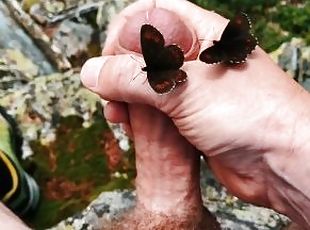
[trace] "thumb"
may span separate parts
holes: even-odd
[[[97,94],[105,100],[114,101],[121,101],[129,103],[136,103],[147,104],[155,107],[159,107],[157,103],[165,97],[165,95],[159,95],[154,92],[149,85],[146,78],[146,72],[142,71],[141,66],[143,59],[131,54],[125,54],[123,55],[109,56],[97,57],[89,59],[83,66],[81,70],[81,80],[84,86]]]

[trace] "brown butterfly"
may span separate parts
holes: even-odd
[[[228,64],[236,64],[240,63],[245,62],[247,57],[255,48],[258,43],[256,38],[250,33],[251,26],[250,21],[246,14],[242,13],[239,13],[229,22],[222,35],[220,41],[213,41],[213,46],[206,49],[200,54],[199,59],[204,62],[208,64],[220,63],[221,62]]]
[[[183,52],[179,46],[175,45],[171,45],[165,46],[165,41],[163,35],[154,27],[148,24],[144,24],[141,28],[140,35],[141,48],[142,52],[146,65],[142,70],[147,72],[147,79],[150,85],[155,92],[159,94],[163,94],[168,93],[174,89],[178,85],[186,81],[187,75],[184,71],[180,69],[184,62],[184,56]]]

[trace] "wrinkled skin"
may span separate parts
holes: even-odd
[[[220,182],[226,186],[231,193],[246,201],[274,209],[287,215],[306,226],[309,214],[303,213],[304,207],[310,196],[305,173],[308,169],[296,170],[301,162],[308,159],[306,140],[310,138],[308,130],[310,111],[310,106],[304,106],[310,102],[309,94],[304,90],[276,65],[261,48],[257,47],[245,64],[237,66],[209,65],[196,60],[198,53],[210,45],[210,41],[219,38],[228,21],[218,15],[201,9],[184,0],[156,0],[156,7],[173,11],[183,23],[175,23],[175,28],[182,28],[179,32],[175,29],[175,41],[181,44],[191,42],[190,54],[186,55],[188,61],[182,68],[188,74],[188,82],[167,95],[158,95],[152,91],[146,82],[137,59],[143,63],[143,59],[129,55],[106,56],[92,59],[83,66],[81,79],[85,86],[105,99],[112,101],[105,112],[106,117],[111,121],[125,123],[128,131],[134,135],[142,131],[131,122],[143,119],[143,112],[132,117],[126,106],[115,101],[130,102],[129,111],[138,103],[151,105],[169,116],[183,136],[193,145],[203,153]],[[139,39],[126,44],[126,39],[120,39],[124,25],[131,27],[131,17],[154,8],[154,1],[141,0],[126,9],[110,28],[103,55],[112,55],[123,53],[124,49],[137,52]],[[171,32],[170,26],[163,25],[160,30],[164,35]],[[136,37],[137,30],[126,30],[126,37]],[[184,25],[190,32],[184,32]],[[195,37],[188,38],[188,33]],[[196,43],[202,39],[201,45]],[[298,197],[297,205],[294,197]],[[119,65],[123,68],[114,68]],[[166,21],[162,15],[161,20]]]

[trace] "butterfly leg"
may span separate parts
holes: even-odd
[[[132,80],[130,82],[134,81],[141,73],[141,70],[140,72],[136,74]],[[145,82],[145,81],[144,80],[144,82]]]
[[[130,58],[137,62],[141,65],[140,67],[142,68],[143,63],[141,62],[133,56],[131,55],[130,54]]]

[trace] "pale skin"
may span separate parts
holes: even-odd
[[[29,228],[16,216],[4,205],[0,202],[0,229],[24,230],[28,230],[31,228]]]
[[[196,60],[198,53],[211,44],[212,39],[219,38],[228,21],[213,13],[201,9],[184,0],[156,0],[156,6],[173,11],[189,29],[192,39],[181,40],[185,32],[179,33],[180,38],[172,38],[181,43],[192,42],[193,49],[189,49],[186,62],[182,68],[188,75],[188,82],[167,95],[157,95],[145,81],[145,73],[137,74],[141,72],[141,65],[137,60],[143,62],[142,58],[131,54],[116,55],[124,52],[124,47],[128,50],[135,50],[137,39],[127,43],[119,38],[125,25],[130,27],[131,16],[154,9],[154,1],[142,0],[128,7],[113,24],[109,31],[103,57],[91,59],[83,66],[81,79],[85,86],[105,99],[111,101],[105,112],[105,116],[112,121],[126,124],[127,130],[131,130],[133,136],[141,131],[138,126],[133,126],[133,121],[143,119],[144,112],[136,113],[128,112],[126,104],[116,102],[125,102],[130,104],[129,108],[135,110],[135,104],[147,104],[165,113],[173,122],[182,136],[203,153],[218,179],[233,194],[246,201],[259,205],[272,208],[288,216],[305,228],[310,228],[310,190],[308,177],[310,170],[309,139],[310,95],[275,64],[263,50],[257,47],[244,65],[229,67],[222,65],[208,65]],[[126,31],[126,37],[137,37],[138,30]],[[171,32],[170,26],[163,25],[160,29],[164,35]],[[199,47],[199,40],[205,39]]]

